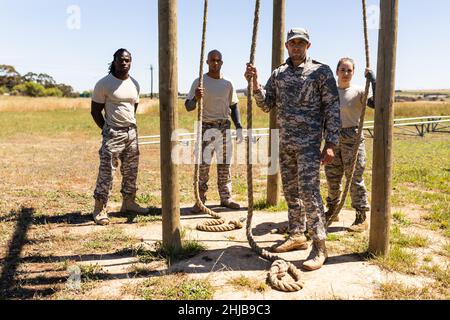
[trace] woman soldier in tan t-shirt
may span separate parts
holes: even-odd
[[[355,62],[350,58],[343,58],[339,60],[336,72],[338,77],[338,87],[340,102],[341,121],[340,140],[339,145],[336,147],[334,160],[329,164],[325,166],[325,171],[328,187],[327,205],[329,209],[326,213],[327,221],[333,212],[339,204],[341,193],[341,184],[342,178],[345,172],[347,178],[350,175],[353,152],[355,144],[359,144],[359,149],[353,180],[350,187],[350,191],[352,206],[356,211],[356,217],[354,223],[349,227],[349,231],[360,232],[367,230],[366,212],[370,209],[368,202],[368,198],[363,176],[365,165],[365,151],[364,136],[358,142],[357,135],[360,117],[364,102],[364,88],[352,85],[351,83],[355,70]],[[372,84],[373,94],[375,91],[375,78],[372,70],[366,69],[365,74],[366,78],[370,80]],[[374,94],[368,100],[367,105],[374,109]],[[334,221],[339,221],[339,216],[336,216]]]

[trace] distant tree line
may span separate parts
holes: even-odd
[[[13,66],[7,65],[0,65],[0,95],[6,94],[36,97],[46,97],[50,96],[57,97],[69,97],[90,96],[90,92],[84,92],[80,94],[74,90],[71,86],[61,83],[57,83],[50,75],[42,73],[36,74],[38,73],[29,72],[24,75],[20,75]]]

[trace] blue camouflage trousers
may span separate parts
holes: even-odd
[[[123,128],[113,128],[105,125],[102,132],[103,141],[99,151],[100,161],[99,171],[94,194],[94,198],[102,201],[106,203],[113,185],[113,175],[119,164],[119,159],[121,163],[120,167],[122,178],[121,192],[123,196],[135,196],[137,189],[136,184],[138,171],[139,157],[138,135],[136,126],[132,126]]]
[[[280,146],[280,166],[283,188],[283,192],[288,205],[289,235],[302,234],[307,230],[312,240],[326,240],[325,220],[323,204],[320,192],[320,143],[305,144],[297,141],[289,141],[290,143],[283,142]]]

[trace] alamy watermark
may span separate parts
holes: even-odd
[[[68,268],[69,276],[67,281],[66,286],[69,290],[76,291],[82,290],[81,289],[81,270],[79,266],[77,265],[73,265]]]
[[[217,163],[218,164],[236,164],[243,165],[247,164],[247,146],[245,140],[250,140],[250,152],[249,163],[253,165],[258,165],[267,167],[267,174],[272,175],[276,174],[278,170],[279,142],[279,129],[270,130],[270,139],[268,134],[263,134],[258,130],[245,130],[242,134],[245,136],[244,142],[240,143],[235,143],[234,131],[228,129],[225,134],[214,128],[203,131],[202,140],[202,150],[201,157],[202,163],[207,164]],[[172,133],[171,141],[177,142],[172,149],[172,161],[178,165],[182,165],[199,164],[200,162],[197,157],[198,147],[197,142],[183,140],[183,137],[189,132],[185,129],[178,129]],[[271,156],[268,155],[269,141],[271,146]]]
[[[369,5],[367,8],[367,26],[369,30],[373,30],[381,28],[380,27],[380,7],[376,5]]]
[[[81,8],[77,5],[70,5],[69,7],[68,5],[66,12],[68,16],[66,20],[66,27],[70,30],[80,30],[81,28]]]

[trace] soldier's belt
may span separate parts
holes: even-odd
[[[134,124],[131,125],[127,127],[117,127],[107,126],[107,127],[117,131],[129,131],[135,129],[137,129],[137,126]]]
[[[352,132],[358,129],[358,126],[354,126],[354,127],[341,128],[340,131],[343,132],[347,132],[351,131]]]
[[[219,125],[224,124],[230,121],[227,119],[222,119],[220,120],[213,120],[203,121],[204,124],[208,124]]]

